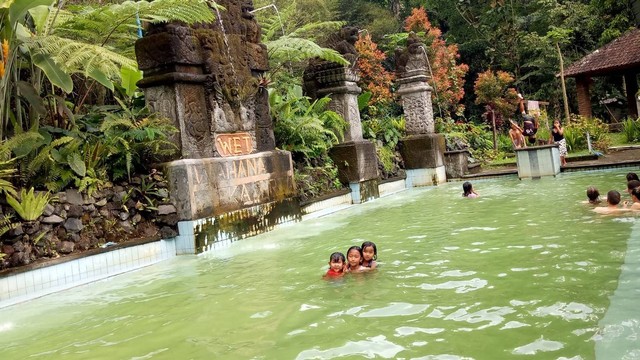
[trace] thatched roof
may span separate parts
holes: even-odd
[[[640,29],[636,28],[589,54],[569,66],[565,71],[565,76],[571,77],[582,76],[600,76],[614,74],[618,74],[623,71],[635,69],[640,73]]]

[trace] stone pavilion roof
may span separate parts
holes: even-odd
[[[565,71],[565,76],[574,77],[582,75],[587,76],[600,76],[615,73],[632,69],[636,69],[640,71],[640,29],[636,28],[624,34],[611,42],[596,50],[570,65]]]

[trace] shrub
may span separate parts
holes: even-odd
[[[588,118],[583,116],[573,115],[570,124],[565,126],[564,131],[564,136],[566,140],[568,148],[572,151],[584,150],[588,148],[587,137],[587,133],[589,134],[591,141],[592,147],[606,153],[611,142],[608,133],[608,126],[601,120],[597,118]]]
[[[35,221],[43,213],[45,208],[53,198],[49,192],[41,192],[35,193],[33,186],[28,192],[23,188],[18,199],[17,199],[8,194],[6,197],[9,204],[24,221]]]

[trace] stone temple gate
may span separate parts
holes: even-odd
[[[179,156],[166,162],[165,169],[170,182],[170,194],[178,210],[180,237],[184,237],[181,253],[193,253],[209,249],[218,241],[235,239],[257,233],[298,216],[297,202],[291,199],[296,193],[290,152],[276,150],[272,121],[269,112],[267,91],[260,86],[259,78],[268,68],[266,46],[260,43],[260,29],[254,18],[252,1],[242,0],[222,0],[217,2],[227,10],[216,12],[216,22],[188,27],[175,23],[152,26],[144,37],[136,42],[136,51],[139,67],[145,74],[138,86],[144,90],[148,106],[154,111],[171,118],[180,132],[173,138],[180,151]]]

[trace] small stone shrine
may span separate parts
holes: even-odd
[[[253,5],[251,0],[218,0],[226,10],[216,10],[216,21],[191,27],[176,23],[153,25],[144,36],[136,42],[136,52],[139,68],[145,73],[138,86],[143,89],[150,109],[172,119],[179,132],[173,140],[180,150],[178,158],[168,160],[164,167],[170,183],[170,195],[178,211],[180,236],[184,241],[177,253],[193,253],[209,249],[220,240],[231,241],[267,230],[277,224],[295,219],[298,204],[291,199],[296,195],[291,156],[289,152],[276,150],[272,122],[269,112],[267,91],[259,83],[260,75],[268,70],[266,45],[260,43],[260,29],[252,13]]]
[[[432,88],[428,83],[428,62],[425,47],[413,32],[409,34],[406,48],[396,50],[396,70],[397,78],[396,82],[399,86],[397,92],[401,97],[406,123],[407,136],[400,140],[399,144],[400,152],[404,160],[407,176],[407,187],[435,185],[446,181],[444,154],[446,148],[444,136],[435,132],[431,96]]]
[[[379,197],[378,188],[379,178],[375,145],[371,142],[363,139],[362,127],[358,105],[358,96],[362,91],[356,84],[359,77],[352,67],[342,65],[327,61],[314,60],[309,63],[304,75],[304,89],[306,94],[312,98],[330,97],[329,109],[341,115],[348,123],[343,142],[333,147],[330,152],[330,156],[338,168],[340,182],[350,185],[353,203],[361,203],[371,199]],[[358,28],[345,26],[337,33],[329,37],[326,46],[335,49],[353,65],[357,59],[358,54],[354,45],[358,38]]]

